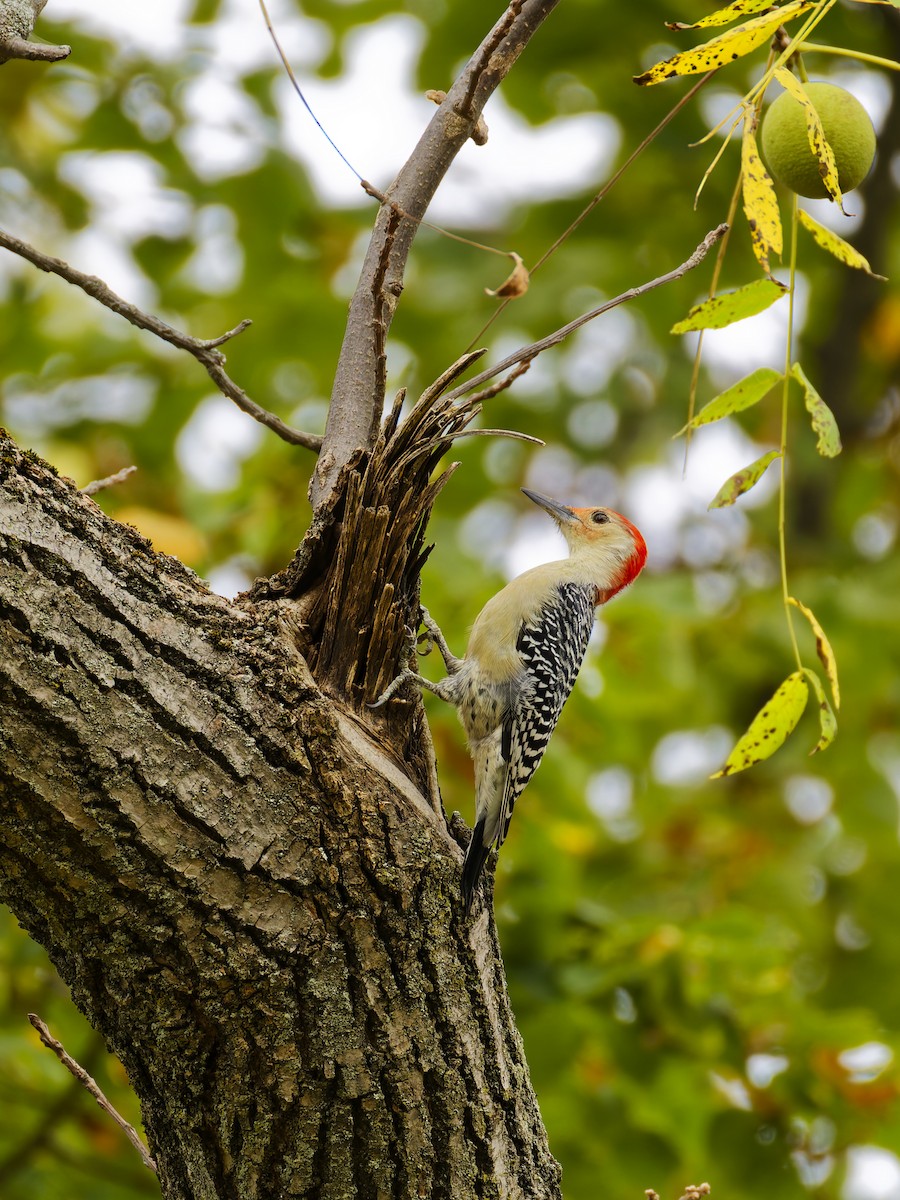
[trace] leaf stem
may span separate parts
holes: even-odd
[[[786,548],[786,489],[788,410],[792,360],[798,221],[798,197],[792,193],[788,325],[786,343],[785,366],[782,391],[782,407],[780,461],[779,514],[778,518],[779,550],[783,601],[790,638],[798,670],[804,670],[793,621],[793,608],[790,602],[790,593],[788,585]]]
[[[693,432],[691,425],[696,409],[696,398],[700,371],[705,330],[700,330],[694,357],[691,380],[689,390],[686,439],[683,466],[683,478],[687,474],[689,454]],[[724,235],[715,260],[708,295],[711,300],[716,293],[731,229],[734,225],[734,220],[741,193],[741,175],[739,171],[726,219],[729,232]]]
[[[529,271],[532,278],[544,264],[575,231],[605,197],[633,163],[699,91],[716,73],[717,67],[703,76],[679,99],[657,125],[640,143],[568,226],[542,254]],[[501,315],[512,300],[506,297],[468,345],[467,351],[479,344],[490,327]]]
[[[806,42],[797,44],[797,51],[804,53],[818,53],[831,54],[854,59],[873,65],[900,72],[900,62],[854,50],[846,48]]]
[[[773,61],[772,56],[762,77],[720,121],[692,146],[698,146],[704,143],[717,133],[728,121],[737,117],[743,104],[755,103],[763,96],[777,69],[786,65],[788,61],[797,51],[804,39],[809,36],[834,5],[837,0],[823,0],[823,4],[810,14],[793,40],[789,39]]]

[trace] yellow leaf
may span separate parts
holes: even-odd
[[[799,209],[799,215],[800,223],[810,232],[818,245],[830,253],[840,261],[851,267],[862,270],[874,278],[885,281],[885,277],[873,272],[867,259],[857,250],[836,234],[817,222],[805,210]]]
[[[806,706],[808,698],[808,687],[802,671],[796,671],[789,676],[753,720],[748,729],[735,746],[722,769],[711,777],[718,778],[739,772],[768,758],[782,745],[796,726]]]
[[[800,81],[786,68],[780,67],[774,73],[774,78],[803,106],[807,128],[807,136],[812,153],[818,161],[819,169],[824,186],[833,200],[843,209],[834,153],[825,136],[823,127],[817,111]]]
[[[819,704],[820,738],[818,742],[810,753],[811,755],[825,749],[830,745],[837,733],[837,723],[835,715],[829,703],[822,684],[817,674],[812,670],[805,668],[804,673],[813,686]]]
[[[773,253],[780,256],[783,248],[782,227],[774,184],[763,164],[758,150],[755,133],[757,124],[756,112],[750,106],[745,106],[741,156],[743,206],[750,232],[753,252],[766,275],[771,275],[769,255]]]
[[[773,12],[766,13],[732,29],[691,50],[680,53],[665,61],[655,64],[650,70],[634,78],[634,82],[642,86],[655,84],[676,76],[703,73],[723,66],[751,52],[766,41],[780,25],[802,14],[814,6],[815,0],[793,0]]]
[[[667,28],[678,31],[727,25],[733,20],[741,16],[759,12],[765,9],[772,8],[772,0],[735,0],[725,8],[718,10],[694,23],[666,22]]]
[[[788,602],[799,610],[809,622],[816,640],[816,646],[817,654],[824,668],[832,691],[835,709],[840,709],[840,695],[836,659],[829,641],[822,627],[815,616],[809,608],[793,597],[789,597]]]

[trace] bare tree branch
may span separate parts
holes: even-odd
[[[530,369],[531,359],[526,359],[505,377],[491,384],[470,398],[469,403],[476,403],[480,404],[512,386],[515,381]]]
[[[322,450],[309,490],[314,509],[326,501],[344,466],[358,449],[371,447],[376,436],[386,387],[385,342],[402,287],[405,265],[421,219],[453,159],[477,127],[484,104],[512,68],[529,40],[560,0],[511,0],[504,14],[484,40],[439,107],[407,162],[387,191],[375,225],[357,287],[352,300],[333,389]]]
[[[637,298],[663,285],[681,278],[700,263],[713,245],[723,237],[729,228],[726,224],[721,224],[707,235],[688,259],[676,268],[646,283],[631,289],[580,316],[544,338],[514,352],[497,364],[485,370],[447,394],[446,400],[455,400],[467,394],[509,368],[516,368],[517,373],[521,373],[520,366],[531,362],[541,353],[557,345],[577,329],[621,304]]]
[[[56,45],[29,42],[36,19],[48,0],[0,0],[0,65],[14,59],[37,61],[59,61],[71,55],[71,48],[66,45]]]
[[[50,1034],[48,1027],[36,1013],[28,1013],[28,1020],[37,1032],[43,1044],[51,1050],[69,1071],[84,1087],[96,1101],[99,1106],[119,1125],[130,1142],[139,1153],[145,1166],[156,1174],[156,1164],[134,1127],[121,1116],[108,1100],[95,1081],[83,1067],[67,1053],[62,1044]]]
[[[89,496],[93,496],[99,492],[124,481],[137,471],[136,465],[130,465],[108,476],[92,481],[80,489],[83,494]]]
[[[174,328],[156,316],[145,313],[118,295],[101,279],[81,272],[60,259],[47,255],[5,231],[0,230],[0,246],[22,257],[43,271],[54,274],[80,289],[104,306],[121,316],[137,327],[152,333],[162,340],[191,354],[205,369],[220,391],[243,411],[287,442],[317,451],[321,448],[322,436],[297,430],[287,425],[276,416],[255,403],[229,376],[224,369],[225,357],[218,347],[243,332],[252,322],[248,319],[241,321],[237,326],[216,338],[204,340],[195,338]]]
[[[523,441],[532,444],[543,447],[547,444],[540,438],[517,431],[511,430],[491,428],[475,428],[462,430],[452,435],[452,440],[456,441],[462,438],[473,437],[494,436]]]

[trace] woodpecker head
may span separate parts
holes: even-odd
[[[571,558],[588,558],[596,562],[600,576],[598,583],[598,603],[603,603],[632,582],[644,567],[647,557],[647,548],[643,537],[637,528],[619,513],[604,507],[570,507],[523,487],[524,494],[544,510],[556,521],[568,544]]]

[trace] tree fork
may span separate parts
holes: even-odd
[[[130,528],[117,524],[38,458],[0,439],[0,738],[0,892],[23,924],[47,949],[78,1004],[121,1059],[137,1092],[166,1200],[337,1196],[558,1197],[558,1169],[549,1152],[509,1005],[493,924],[487,911],[469,926],[461,923],[457,896],[460,853],[441,818],[346,706],[321,691],[300,654],[289,602],[227,602]]]

